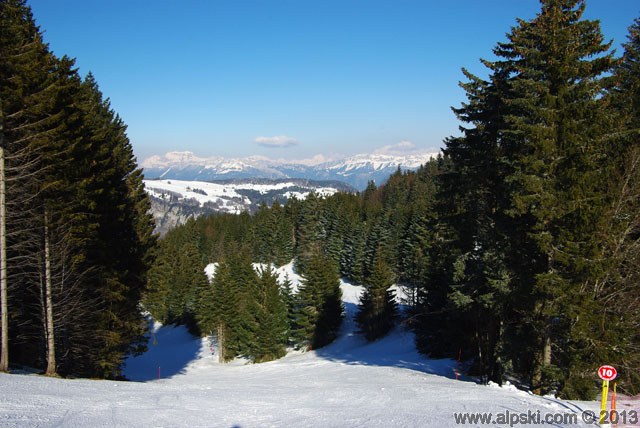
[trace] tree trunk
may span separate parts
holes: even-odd
[[[45,295],[46,323],[47,358],[47,364],[46,375],[51,376],[57,375],[56,365],[55,342],[55,338],[53,314],[53,306],[51,268],[51,259],[49,234],[48,215],[45,208],[44,219],[44,241],[45,263]]]
[[[552,351],[551,353],[552,346],[551,337],[548,331],[546,331],[544,336],[541,350],[537,352],[535,356],[533,373],[532,378],[532,392],[537,395],[542,395],[543,391],[543,374],[544,368],[551,365]]]
[[[221,363],[225,363],[225,354],[224,349],[225,343],[224,332],[224,328],[223,324],[218,324],[217,330],[218,342],[219,362]]]
[[[6,188],[5,165],[3,121],[2,111],[0,105],[0,319],[1,342],[0,349],[0,372],[7,372],[9,368],[8,329],[8,310],[7,275],[7,268],[6,261],[7,257],[6,244]]]
[[[547,333],[544,344],[543,355],[543,367],[547,367],[551,365],[552,350],[552,346],[551,337],[549,333]]]
[[[532,392],[537,395],[542,395],[542,377],[543,357],[541,352],[536,351],[534,356],[532,378],[531,382]]]

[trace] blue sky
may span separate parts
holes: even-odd
[[[530,19],[540,10],[538,0],[190,0],[27,0],[47,42],[56,54],[75,57],[81,73],[92,72],[112,105],[128,125],[128,132],[138,159],[175,150],[190,150],[200,156],[241,157],[259,154],[273,158],[301,159],[320,154],[331,157],[378,151],[427,150],[441,147],[443,138],[457,133],[458,124],[450,109],[464,100],[464,93],[458,87],[461,66],[481,74],[480,58],[491,58],[491,49],[504,38],[517,17]],[[640,0],[587,0],[586,18],[600,19],[604,35],[618,46],[626,40],[627,28],[640,13]]]

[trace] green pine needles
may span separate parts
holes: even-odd
[[[126,126],[101,93],[93,76],[79,77],[72,58],[57,58],[46,45],[26,3],[21,0],[0,1],[0,127],[0,261],[0,312],[1,324],[0,371],[7,371],[12,363],[40,368],[47,374],[117,378],[126,354],[143,349],[146,324],[138,305],[147,281],[147,273],[152,263],[156,238],[152,236],[153,222],[149,214],[150,205],[126,130]]]
[[[450,161],[441,178],[438,226],[447,240],[438,249],[443,261],[424,288],[421,337],[424,348],[432,352],[453,355],[460,349],[473,361],[472,372],[501,383],[507,371],[529,381],[535,393],[556,392],[571,398],[593,398],[596,393],[594,372],[600,364],[609,363],[624,369],[625,389],[633,394],[638,392],[637,368],[633,344],[639,331],[624,306],[635,299],[622,284],[630,273],[611,245],[612,239],[630,252],[625,255],[635,261],[638,253],[632,249],[637,230],[637,206],[627,197],[638,196],[637,169],[622,159],[638,160],[630,104],[621,100],[631,95],[624,86],[632,84],[627,70],[633,65],[632,43],[627,45],[627,53],[618,67],[596,21],[583,20],[584,0],[544,0],[539,14],[532,21],[521,21],[494,50],[496,61],[483,61],[490,71],[486,80],[464,72],[469,81],[461,85],[469,100],[454,112],[466,124],[461,137],[447,139],[445,153]],[[447,320],[428,325],[436,317]]]

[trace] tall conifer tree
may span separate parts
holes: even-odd
[[[365,290],[361,298],[358,312],[356,316],[356,321],[359,326],[360,330],[368,341],[373,341],[383,336],[393,328],[395,319],[397,316],[397,304],[395,300],[395,292],[389,288],[393,285],[393,277],[390,269],[380,254],[376,259],[370,275],[365,285]]]
[[[446,151],[452,162],[451,172],[443,176],[443,192],[452,191],[454,196],[444,206],[450,228],[450,288],[447,299],[455,317],[459,309],[486,306],[488,316],[495,319],[494,339],[488,339],[489,364],[503,357],[509,359],[514,370],[529,374],[534,392],[564,388],[573,395],[585,396],[585,387],[566,387],[584,371],[575,362],[592,352],[581,338],[582,325],[594,325],[593,313],[597,310],[593,288],[601,278],[603,270],[601,250],[593,231],[601,229],[606,209],[606,186],[607,138],[613,122],[605,94],[604,75],[611,70],[614,61],[595,21],[582,20],[585,4],[582,0],[542,0],[540,13],[531,21],[520,20],[508,35],[508,42],[498,44],[494,52],[498,60],[484,62],[491,72],[486,81],[465,72],[469,82],[463,85],[469,101],[456,111],[459,118],[469,124],[462,137],[449,139]]]

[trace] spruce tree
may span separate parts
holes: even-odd
[[[600,283],[597,299],[603,303],[598,314],[600,321],[588,339],[595,342],[598,352],[595,358],[608,361],[618,369],[619,388],[629,395],[636,395],[640,390],[640,313],[629,309],[636,306],[640,297],[638,291],[638,280],[640,276],[640,206],[640,152],[638,141],[640,126],[640,20],[636,19],[630,28],[622,59],[616,66],[611,80],[613,85],[610,95],[611,104],[619,114],[615,132],[609,140],[608,169],[609,182],[608,193],[608,208],[603,223],[607,226],[598,232],[604,248],[603,253],[607,260],[604,278]]]
[[[308,261],[316,254],[323,251],[323,241],[325,237],[325,232],[321,220],[321,208],[322,204],[319,196],[312,192],[307,197],[303,203],[299,215],[298,225],[296,231],[296,258],[295,262],[296,268],[300,271],[306,271]]]
[[[315,254],[310,259],[306,269],[303,273],[304,278],[297,293],[297,303],[298,311],[296,315],[296,325],[294,336],[298,345],[302,347],[310,347],[314,349],[324,346],[334,340],[338,333],[343,318],[342,296],[337,268],[327,257],[321,254]]]
[[[287,328],[287,345],[294,345],[294,340],[292,336],[296,324],[296,298],[293,292],[293,286],[291,281],[288,275],[286,275],[282,283],[280,288],[282,299],[284,303],[286,308]]]
[[[240,321],[240,314],[239,310],[240,294],[233,277],[231,265],[224,261],[219,263],[212,283],[212,287],[214,291],[214,305],[212,309],[214,316],[216,326],[215,327],[218,346],[218,354],[220,362],[225,362],[234,359],[239,353],[240,347],[237,326]]]
[[[383,336],[393,328],[395,319],[397,315],[397,305],[395,297],[395,292],[390,288],[393,284],[393,278],[391,270],[381,257],[377,257],[373,267],[372,272],[365,285],[365,290],[361,298],[357,315],[356,320],[360,330],[368,341],[373,341]]]
[[[602,227],[605,190],[600,165],[607,150],[602,138],[609,132],[610,113],[603,99],[603,74],[611,70],[613,59],[608,50],[611,43],[605,43],[597,22],[581,20],[585,5],[583,1],[570,0],[542,2],[542,11],[533,21],[520,24],[509,36],[509,43],[499,45],[495,52],[506,62],[494,64],[496,68],[516,74],[509,78],[510,91],[507,100],[511,108],[507,118],[508,128],[505,134],[505,158],[511,170],[507,177],[510,207],[508,213],[513,220],[516,232],[524,241],[525,255],[515,247],[514,270],[520,286],[518,293],[531,303],[528,320],[534,340],[531,378],[534,391],[543,392],[546,384],[557,389],[555,375],[545,377],[555,366],[567,364],[569,372],[566,378],[581,377],[581,369],[562,360],[591,352],[576,340],[576,348],[565,346],[572,338],[572,326],[579,320],[587,320],[597,307],[593,295],[586,290],[598,281],[603,266],[594,261],[601,259],[593,231]]]
[[[280,285],[277,280],[277,273],[269,267],[258,272],[258,277],[256,301],[256,311],[255,316],[257,324],[256,332],[255,345],[251,354],[254,361],[259,362],[265,362],[280,358],[286,354],[286,349],[288,329],[287,308],[280,289]]]
[[[291,262],[294,257],[294,228],[291,220],[288,216],[285,209],[276,201],[271,208],[275,223],[274,228],[274,237],[273,241],[274,245],[272,252],[272,261],[277,266],[281,266]]]
[[[606,209],[606,177],[601,166],[607,159],[607,137],[613,121],[605,97],[603,75],[610,71],[614,62],[596,22],[583,20],[584,2],[579,0],[543,0],[540,14],[530,21],[520,21],[507,36],[508,42],[498,44],[494,52],[498,59],[492,62],[484,61],[491,74],[486,81],[466,73],[469,83],[463,85],[470,101],[455,113],[471,125],[461,137],[448,140],[446,152],[452,161],[449,185],[445,173],[443,191],[453,190],[447,210],[452,228],[447,232],[453,244],[449,253],[451,286],[446,299],[457,308],[489,303],[488,313],[501,313],[494,325],[509,325],[509,331],[496,330],[499,340],[488,339],[489,351],[495,361],[505,349],[513,369],[529,376],[535,393],[562,389],[574,396],[587,396],[589,388],[580,379],[585,371],[577,362],[594,352],[582,338],[583,326],[594,325],[597,309],[593,287],[600,281],[603,271],[601,248],[593,231],[601,229]],[[455,191],[456,186],[470,189],[468,194]]]
[[[51,99],[45,90],[51,82],[49,74],[52,64],[52,57],[43,42],[30,10],[24,0],[5,1],[0,4],[0,55],[2,62],[0,69],[0,321],[0,371],[9,371],[10,335],[16,338],[20,335],[10,333],[9,312],[23,306],[28,314],[32,303],[23,291],[32,287],[32,280],[24,274],[33,270],[33,257],[24,256],[38,250],[33,242],[33,231],[30,221],[34,219],[36,209],[30,200],[37,185],[37,179],[31,180],[39,165],[36,150],[32,150],[33,138],[52,128],[47,118]],[[17,320],[19,324],[28,325],[34,322],[30,313],[27,319]],[[17,266],[16,260],[27,261],[31,266]],[[21,241],[28,244],[29,248],[18,245]]]
[[[10,309],[9,298],[14,302],[16,332],[13,346],[21,363],[37,366],[46,365],[46,373],[117,377],[124,354],[139,348],[146,325],[137,306],[150,264],[155,238],[151,236],[152,222],[147,212],[149,204],[123,123],[103,98],[91,76],[83,81],[74,68],[74,61],[65,57],[60,59],[48,51],[24,1],[13,0],[0,3],[0,56],[4,59],[0,68],[0,111],[3,118],[1,135],[4,165],[0,180],[9,204],[0,202],[0,227],[11,240],[0,239],[2,266],[0,270],[0,310],[3,322]],[[2,323],[2,370],[8,351],[4,338],[9,329]]]

